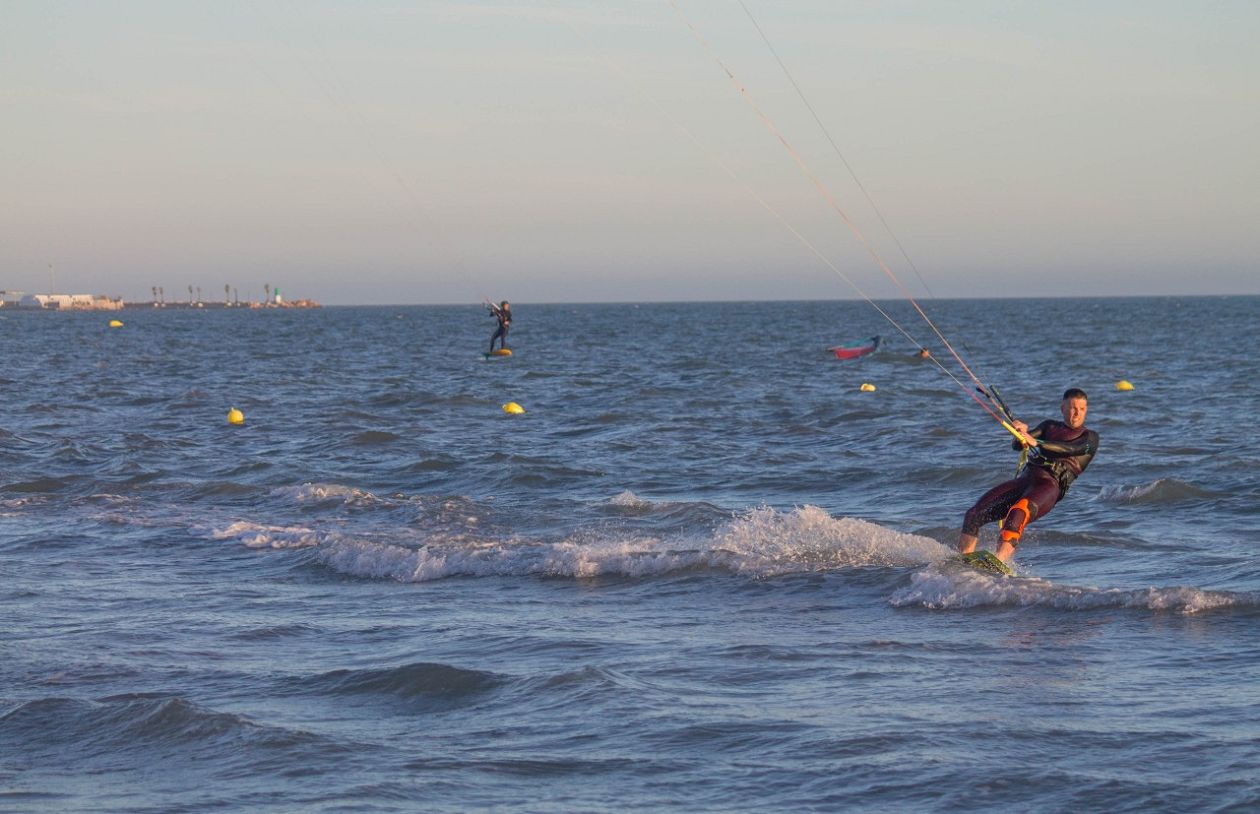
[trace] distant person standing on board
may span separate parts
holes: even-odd
[[[500,347],[506,350],[506,340],[512,319],[510,304],[506,299],[497,306],[491,303],[487,306],[498,321],[497,328],[490,341],[490,352],[493,353],[496,339],[500,340]]]

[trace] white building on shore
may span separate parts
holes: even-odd
[[[18,305],[23,308],[58,310],[121,310],[123,306],[123,300],[99,295],[79,294],[29,294],[21,297]]]

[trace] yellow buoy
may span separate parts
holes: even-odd
[[[862,383],[859,389],[864,392],[872,392],[876,391],[876,387],[872,384],[868,383]]]
[[[124,327],[124,322],[115,319],[109,322],[109,327],[114,328]]]
[[[1130,382],[1126,380],[1119,380],[1115,385],[1115,389],[1118,391],[1130,391],[1134,389],[1134,385]]]
[[[227,414],[227,420],[229,424],[240,425],[244,423],[244,415],[239,409],[232,407]]]
[[[502,406],[503,411],[508,414],[521,414],[525,413],[525,409],[515,402],[508,402]]]

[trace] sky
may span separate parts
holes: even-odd
[[[85,2],[0,0],[0,290],[102,294],[147,301],[156,285],[172,300],[199,286],[205,299],[221,298],[228,284],[244,299],[261,299],[264,284],[327,304],[641,301],[878,298],[910,294],[935,297],[1258,294],[1260,286],[1260,5],[1251,0],[1212,2],[894,2],[834,0],[348,1]]]

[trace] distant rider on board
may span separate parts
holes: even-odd
[[[490,311],[498,320],[498,326],[490,341],[490,352],[493,353],[496,339],[500,340],[500,349],[506,349],[506,339],[512,318],[509,301],[504,300],[497,306],[492,303],[487,304]]]
[[[1047,514],[1066,493],[1072,483],[1088,466],[1098,449],[1099,435],[1084,426],[1088,406],[1086,393],[1077,387],[1064,392],[1060,406],[1063,421],[1045,420],[1030,431],[1025,422],[1011,421],[1022,437],[1011,442],[1014,449],[1027,448],[1028,462],[1015,478],[992,488],[966,513],[958,545],[961,554],[969,554],[976,549],[980,527],[1002,518],[1001,540],[995,555],[1005,563],[1012,557],[1027,524]]]

